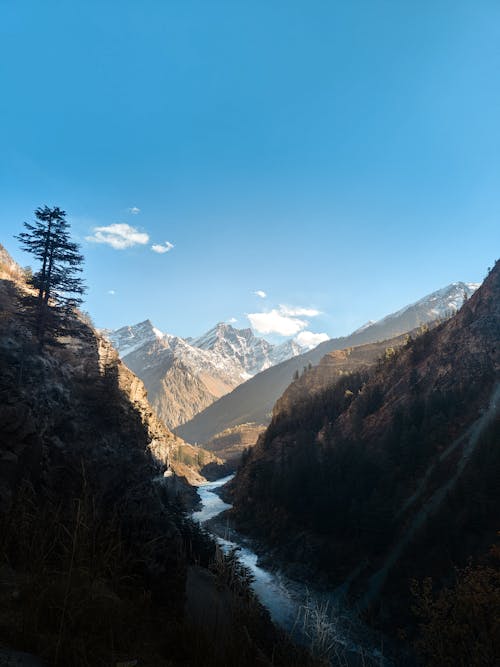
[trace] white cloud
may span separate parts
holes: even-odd
[[[284,336],[291,336],[296,334],[308,326],[308,322],[300,319],[287,316],[280,313],[278,309],[274,309],[266,313],[251,313],[247,315],[251,325],[258,333],[265,334],[275,333]]]
[[[107,226],[94,227],[92,236],[87,236],[86,240],[91,242],[107,244],[115,249],[120,250],[137,245],[143,245],[149,242],[149,235],[125,223],[114,223]]]
[[[169,252],[173,247],[174,249],[174,244],[170,243],[170,242],[166,240],[164,244],[154,244],[150,247],[155,253],[162,254]]]
[[[329,340],[330,337],[325,333],[314,333],[310,331],[302,331],[295,337],[295,341],[300,345],[308,349],[312,349],[318,345],[322,342]]]
[[[261,290],[257,290],[253,293],[263,299],[267,297],[267,293],[265,291]]]
[[[312,308],[292,307],[281,305],[279,307],[281,313],[285,315],[294,317],[297,316],[313,317],[317,316],[321,314],[321,312],[317,310]]]
[[[117,292],[113,289],[111,289],[106,292],[110,295],[114,296],[116,293]]]
[[[233,324],[237,322],[238,320],[236,319],[238,318],[232,317],[228,320],[227,321],[228,323]]]
[[[292,307],[284,305],[279,306],[267,312],[246,314],[252,326],[258,333],[265,334],[276,334],[284,336],[293,336],[304,330],[309,326],[309,322],[302,317],[316,317],[321,312],[312,308],[296,307]]]
[[[135,206],[134,206],[130,208],[129,207],[128,212],[134,215],[136,215],[141,212],[140,211],[141,209]]]

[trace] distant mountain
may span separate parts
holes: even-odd
[[[273,345],[264,339],[255,336],[250,328],[242,329],[236,329],[227,323],[219,323],[205,334],[189,341],[191,346],[218,354],[222,357],[237,361],[245,371],[242,372],[250,377],[276,364],[305,351],[306,350],[295,341],[291,340],[279,345]]]
[[[383,340],[411,330],[435,320],[445,319],[456,313],[462,305],[465,299],[469,298],[478,288],[481,284],[475,283],[455,282],[422,298],[416,302],[393,313],[376,322],[370,321],[353,333],[358,335],[367,334],[371,340],[362,342],[372,342],[373,336],[379,333],[379,340]]]
[[[296,342],[292,341],[276,346],[254,335],[250,329],[236,329],[228,324],[220,323],[198,338],[185,339],[162,332],[149,320],[106,333],[122,359],[131,370],[143,380],[148,391],[149,399],[160,418],[171,428],[180,425],[243,382],[257,373],[304,351]]]
[[[476,283],[456,282],[428,295],[416,302],[399,310],[377,322],[368,323],[348,336],[325,341],[310,351],[290,357],[283,362],[265,370],[234,389],[185,423],[176,428],[176,433],[189,442],[207,443],[218,434],[245,423],[269,424],[274,404],[287,388],[296,372],[301,373],[309,364],[316,365],[324,355],[332,351],[385,340],[398,336],[428,323],[445,318],[456,312],[466,298],[470,297],[480,285]]]

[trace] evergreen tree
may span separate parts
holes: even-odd
[[[82,303],[82,296],[85,290],[80,274],[82,270],[83,257],[79,251],[79,246],[70,239],[69,225],[66,219],[66,212],[57,207],[51,208],[45,206],[34,211],[36,220],[32,223],[24,222],[25,231],[16,236],[23,250],[32,254],[41,264],[40,269],[30,278],[30,282],[37,291],[36,320],[36,332],[41,350],[45,342],[47,330],[53,326],[56,331],[61,321],[60,315],[68,315],[70,311]]]

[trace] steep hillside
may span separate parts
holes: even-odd
[[[237,523],[272,545],[280,556],[316,578],[323,576],[331,585],[349,581],[352,594],[360,598],[363,607],[373,605],[385,590],[384,613],[397,613],[408,600],[408,580],[413,576],[449,574],[454,563],[484,549],[496,539],[498,513],[498,480],[500,473],[499,427],[500,389],[500,266],[498,262],[484,283],[453,318],[414,338],[371,369],[342,376],[336,382],[306,400],[295,401],[291,410],[276,411],[270,426],[250,453],[231,486]],[[469,491],[460,497],[458,516],[453,509],[463,483]],[[413,545],[411,558],[404,558],[409,544]],[[448,543],[457,547],[450,554]]]
[[[2,261],[0,272],[0,662],[82,667],[127,664],[213,667],[221,665],[313,665],[304,653],[281,639],[249,589],[244,575],[222,557],[211,540],[187,518],[176,493],[190,489],[174,472],[178,455],[199,454],[172,435],[155,415],[147,400],[143,383],[120,361],[114,348],[76,314],[65,315],[67,336],[50,339],[41,353],[34,331],[35,296],[22,282],[22,274]],[[222,626],[216,613],[223,605],[226,615]],[[193,588],[193,581],[203,581],[203,588]]]
[[[469,297],[477,287],[477,284],[459,282],[437,291],[385,318],[379,322],[371,323],[347,337],[332,339],[321,344],[312,350],[294,357],[262,372],[239,386],[185,423],[176,427],[176,431],[181,437],[190,442],[207,443],[211,438],[227,429],[249,422],[269,424],[274,404],[283,393],[297,372],[302,373],[305,367],[318,364],[325,354],[334,351],[385,340],[398,336],[427,323],[446,317],[455,312],[465,297]]]
[[[256,373],[303,351],[301,347],[292,341],[275,347],[263,339],[254,336],[250,329],[236,329],[222,322],[199,338],[186,340],[160,331],[148,320],[133,326],[128,326],[106,334],[118,351],[124,362],[145,383],[151,403],[159,417],[171,428],[184,423]]]

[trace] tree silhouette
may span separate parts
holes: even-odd
[[[36,332],[41,350],[44,345],[48,329],[53,327],[56,331],[61,323],[61,315],[67,315],[82,302],[82,296],[85,290],[84,284],[79,274],[82,270],[83,257],[79,251],[79,246],[70,239],[69,225],[66,219],[66,212],[57,207],[44,206],[35,210],[35,219],[34,223],[24,222],[25,231],[16,236],[23,250],[33,255],[42,264],[29,280],[38,293],[36,308]]]

